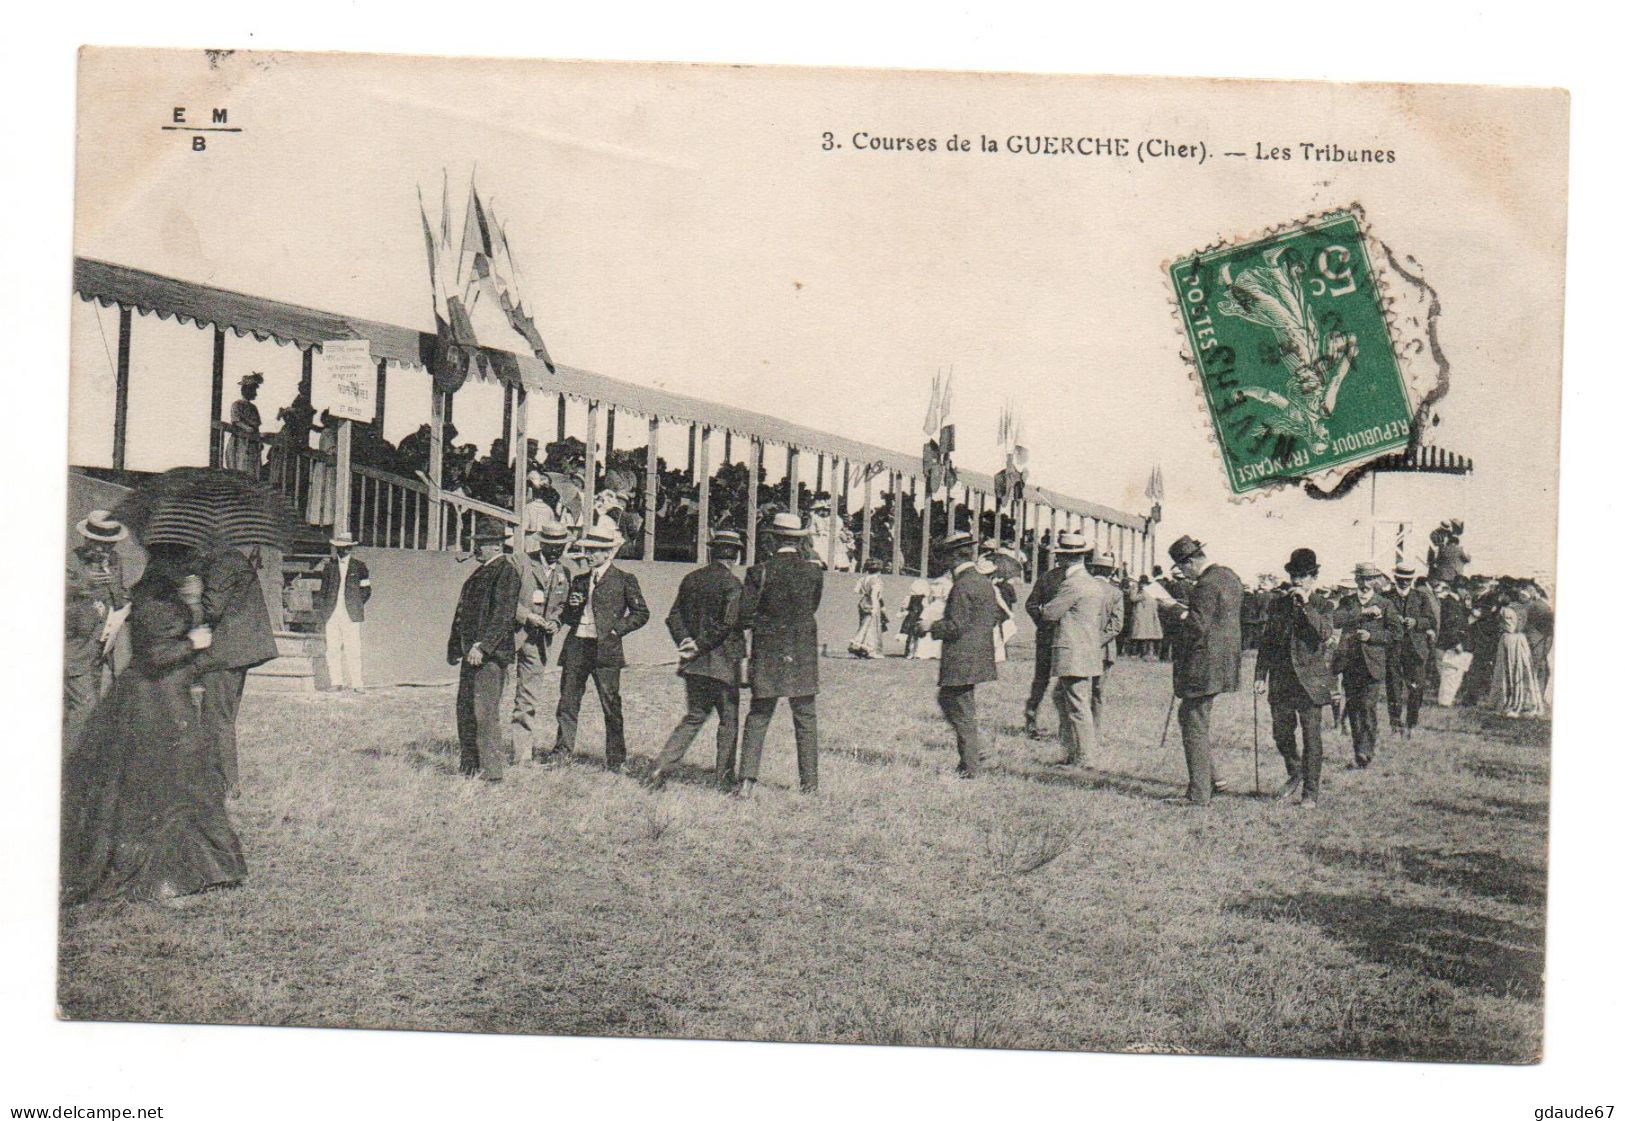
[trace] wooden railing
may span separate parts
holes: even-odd
[[[455,493],[441,491],[438,534],[430,516],[434,501],[426,477],[411,479],[367,465],[350,465],[348,528],[361,546],[426,550],[455,550],[469,547],[476,522],[483,517],[514,527],[519,519],[515,512]],[[215,423],[211,437],[211,462],[256,475],[288,498],[298,518],[306,525],[331,529],[336,523],[334,507],[338,493],[336,456],[329,452],[284,445],[278,436],[246,437],[232,431],[229,424]]]

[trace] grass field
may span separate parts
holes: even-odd
[[[1431,708],[1412,742],[1385,742],[1371,770],[1348,773],[1349,739],[1330,735],[1322,807],[1310,813],[1253,797],[1251,695],[1221,697],[1215,716],[1221,774],[1243,793],[1196,812],[1159,803],[1184,785],[1177,726],[1159,753],[1168,667],[1128,661],[1111,681],[1106,745],[1089,769],[1060,769],[1050,709],[1040,743],[1018,735],[1029,663],[1014,660],[982,699],[982,724],[996,735],[989,772],[975,783],[953,780],[951,737],[934,708],[934,663],[825,661],[820,794],[797,795],[787,711],[778,715],[757,801],[720,798],[703,774],[713,750],[705,732],[689,757],[696,768],[656,794],[597,765],[602,728],[589,697],[581,742],[595,757],[557,768],[520,767],[496,787],[457,778],[451,689],[393,689],[358,695],[249,695],[241,719],[245,792],[234,811],[250,860],[251,880],[178,912],[131,904],[73,909],[63,915],[59,1002],[67,1018],[1134,1051],[1385,1057],[1530,1062],[1541,1052],[1548,774],[1547,727]],[[642,772],[680,710],[680,684],[668,669],[628,670],[625,687],[634,772]],[[1261,704],[1265,793],[1283,777]]]

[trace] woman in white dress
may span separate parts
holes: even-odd
[[[943,618],[948,595],[952,588],[952,579],[946,574],[925,582],[926,596],[919,622],[920,633],[915,643],[912,657],[921,660],[938,660],[941,655],[941,641],[930,634],[931,626]]]
[[[858,602],[859,626],[848,647],[850,653],[859,658],[881,657],[884,653],[883,638],[886,627],[884,611],[884,585],[876,562],[872,561],[869,570],[858,580],[855,590]]]

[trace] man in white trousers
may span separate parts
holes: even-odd
[[[341,532],[330,540],[331,555],[322,568],[322,580],[317,605],[318,616],[325,621],[326,656],[331,686],[337,688],[359,689],[363,687],[362,670],[361,634],[366,604],[372,592],[369,572],[363,561],[352,556],[355,541],[347,532]]]

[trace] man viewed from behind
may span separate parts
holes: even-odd
[[[994,583],[976,569],[976,537],[966,531],[949,534],[942,546],[949,558],[953,583],[941,618],[931,625],[931,634],[942,642],[938,687],[938,704],[955,733],[958,753],[957,775],[972,779],[980,772],[982,753],[974,691],[978,684],[997,680],[994,632],[1004,618]]]
[[[718,719],[715,771],[718,783],[725,790],[733,785],[739,732],[741,664],[746,648],[738,624],[743,585],[731,569],[744,553],[744,541],[732,530],[714,530],[709,537],[710,563],[685,575],[665,623],[679,653],[679,674],[684,681],[687,709],[659,755],[649,777],[651,785],[658,789],[682,758],[713,711]]]

